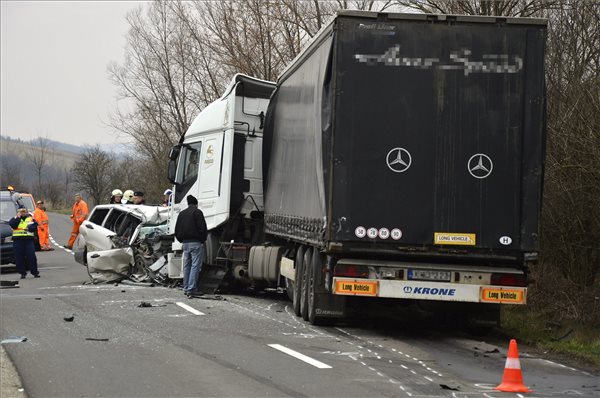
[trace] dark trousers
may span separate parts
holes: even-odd
[[[19,273],[24,276],[27,272],[26,266],[28,263],[30,271],[32,275],[38,275],[39,273],[37,266],[37,261],[35,253],[35,245],[33,239],[17,239],[19,238],[13,240],[13,247],[15,259],[16,268]]]

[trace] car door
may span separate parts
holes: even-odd
[[[121,247],[115,247],[115,244],[111,238],[119,236],[123,233],[123,224],[127,224],[127,219],[131,217],[131,213],[115,207],[113,208],[96,208],[90,216],[82,225],[79,232],[85,234],[86,249],[86,262],[90,275],[95,282],[108,282],[121,279],[129,274],[129,266],[133,261],[133,252],[131,248],[125,245]],[[108,210],[104,216],[104,210]]]
[[[87,252],[106,250],[112,249],[112,243],[110,237],[115,235],[115,232],[103,227],[103,224],[110,214],[114,212],[121,212],[117,209],[115,209],[100,207],[95,207],[89,217],[81,225],[78,238],[75,245],[75,252],[81,251],[85,248]]]

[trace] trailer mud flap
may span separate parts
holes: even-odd
[[[342,296],[337,296],[330,293],[321,293],[315,292],[315,314],[320,317],[335,318],[346,318],[346,297]]]
[[[223,266],[214,265],[208,264],[203,264],[198,283],[198,289],[201,293],[206,294],[213,294],[216,292],[223,282],[223,280],[227,274],[227,268]]]

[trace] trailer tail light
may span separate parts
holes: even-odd
[[[491,285],[502,286],[516,286],[525,287],[527,284],[526,278],[524,274],[512,274],[492,273],[491,278]]]
[[[334,273],[335,276],[351,277],[356,278],[367,278],[369,274],[369,270],[367,266],[359,266],[353,265],[339,264],[335,266]]]

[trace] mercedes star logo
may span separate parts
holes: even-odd
[[[400,173],[406,171],[410,167],[412,159],[410,153],[406,149],[397,147],[393,149],[388,152],[386,160],[387,161],[387,165],[393,172]]]
[[[479,179],[483,179],[487,177],[491,174],[493,167],[493,163],[490,157],[482,153],[479,153],[474,155],[469,159],[468,164],[468,170],[471,175],[475,178]]]

